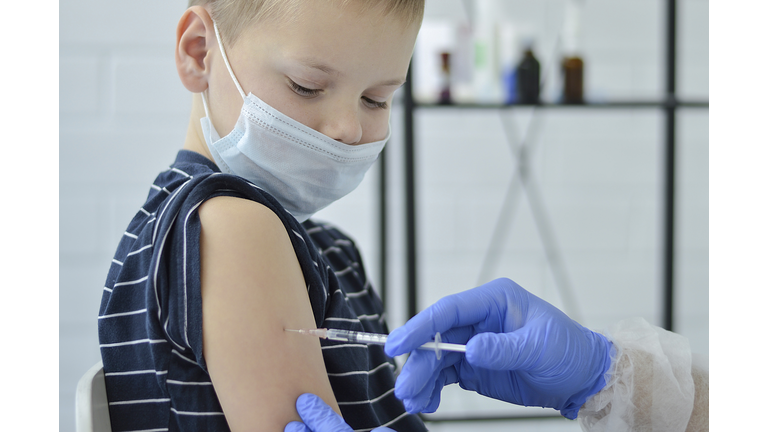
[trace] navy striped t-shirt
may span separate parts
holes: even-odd
[[[320,327],[387,333],[382,303],[367,280],[358,250],[350,239],[333,227],[310,220],[300,224],[269,194],[240,177],[221,173],[212,161],[194,152],[182,150],[171,167],[159,175],[151,187],[148,198],[132,220],[120,241],[109,271],[100,307],[98,329],[113,431],[225,431],[229,429],[210,378],[202,352],[202,305],[200,289],[200,223],[197,210],[205,200],[219,196],[239,197],[263,204],[280,218],[288,232],[306,282],[316,325]],[[394,395],[394,362],[378,347],[321,340],[322,353],[331,386],[346,422],[356,431],[366,431],[384,424],[398,431],[426,431],[425,427],[418,417],[406,413],[402,404]]]

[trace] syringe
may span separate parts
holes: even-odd
[[[285,331],[294,332],[306,335],[316,336],[320,338],[337,341],[357,343],[384,345],[387,340],[387,335],[383,334],[371,333],[347,330],[319,328],[320,329],[301,329],[297,330],[289,329]],[[426,343],[420,346],[419,349],[434,351],[438,360],[440,359],[442,350],[458,352],[466,352],[466,345],[447,343],[442,343],[439,331],[435,336],[435,341]]]

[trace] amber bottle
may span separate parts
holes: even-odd
[[[584,62],[579,56],[571,56],[563,59],[562,67],[564,80],[563,95],[563,103],[568,104],[584,104]]]
[[[442,65],[441,70],[441,86],[438,101],[439,104],[452,104],[451,87],[450,53],[446,52],[441,52],[441,61]]]

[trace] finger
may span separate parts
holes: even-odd
[[[311,431],[320,432],[353,432],[352,428],[344,422],[343,418],[339,415],[319,397],[311,393],[301,394],[297,400],[296,407],[299,414],[305,424]]]
[[[471,326],[463,326],[461,327],[456,327],[441,333],[441,338],[443,342],[458,344],[466,344],[470,338],[476,334],[475,329]]]
[[[507,285],[507,280],[496,280],[477,288],[445,297],[410,319],[405,325],[392,331],[387,340],[385,347],[385,352],[392,357],[410,352],[425,343],[431,341],[436,332],[445,332],[451,328],[476,324],[483,321],[501,306],[505,305],[502,289]]]
[[[398,377],[395,387],[395,396],[403,401],[407,410],[411,413],[421,412],[430,402],[436,388],[438,393],[446,383],[446,370],[454,371],[453,365],[461,361],[462,355],[458,353],[447,353],[440,361],[436,360],[434,353],[427,351],[414,351]],[[456,382],[456,376],[455,372],[449,375],[454,378],[450,383]]]
[[[428,404],[423,408],[421,412],[426,413],[434,413],[439,406],[441,398],[441,393],[444,386],[448,384],[446,377],[446,371],[453,370],[453,366],[442,370],[440,373],[435,386],[429,400]]]
[[[427,383],[416,395],[412,396],[406,400],[409,411],[413,413],[418,412],[423,412],[425,408],[430,404],[433,396],[437,391],[438,396],[443,386],[440,380],[442,370],[436,370],[428,380]]]
[[[452,365],[445,368],[440,371],[435,381],[435,385],[425,404],[423,402],[418,406],[422,407],[417,411],[424,413],[434,413],[439,407],[441,400],[441,393],[443,388],[447,385],[458,383],[458,376],[455,364]]]
[[[541,342],[530,336],[526,330],[522,329],[515,332],[507,333],[481,333],[473,337],[467,344],[466,359],[471,365],[493,370],[526,370],[532,367],[539,356]]]
[[[295,421],[294,421],[287,424],[284,430],[284,432],[313,432],[303,423]]]
[[[396,380],[395,391],[395,396],[401,400],[412,399],[421,392],[426,387],[431,386],[430,381],[437,371],[437,367],[434,353],[430,353],[425,351],[414,351],[409,357]]]

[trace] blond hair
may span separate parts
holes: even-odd
[[[301,10],[301,4],[303,0],[189,0],[189,6],[202,5],[209,5],[212,19],[217,23],[224,42],[229,45],[233,44],[245,28],[255,22],[266,19],[273,20],[278,20],[297,15]],[[376,10],[384,16],[394,14],[402,20],[407,25],[421,21],[423,17],[425,0],[335,0],[340,2],[342,7],[354,2],[360,7],[362,12],[370,10]]]

